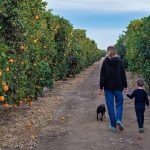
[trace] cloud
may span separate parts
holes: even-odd
[[[72,10],[82,10],[98,12],[118,12],[138,11],[150,12],[149,11],[150,5],[150,1],[148,0],[135,0],[137,1],[131,0],[46,0],[48,3],[48,7],[53,9]]]
[[[98,47],[102,49],[106,49],[108,45],[114,45],[119,36],[131,20],[136,19],[149,15],[150,11],[150,0],[97,0],[45,0],[49,3],[48,4],[47,8],[52,9],[54,14],[58,14],[63,17],[70,20],[76,28],[82,28],[87,30],[87,35],[98,43]]]

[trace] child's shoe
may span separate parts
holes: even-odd
[[[144,129],[143,128],[139,128],[139,133],[143,133],[144,131]]]

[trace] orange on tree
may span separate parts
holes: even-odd
[[[21,61],[21,65],[24,65],[26,63],[23,61]]]
[[[35,88],[40,89],[40,87],[39,86],[35,86]]]
[[[1,83],[3,86],[7,84],[6,83],[5,81],[1,81]]]
[[[6,92],[9,90],[9,87],[6,85],[3,86],[3,91]]]
[[[26,49],[25,48],[24,45],[21,45],[20,48],[22,50]]]
[[[37,39],[35,39],[32,41],[36,44],[37,43]]]
[[[47,46],[46,45],[43,46],[46,50]]]
[[[8,66],[5,70],[7,71],[5,72],[10,72],[8,71],[10,70]]]
[[[33,65],[34,67],[38,65],[36,64],[35,62]]]
[[[38,14],[37,16],[36,14],[35,19],[38,20],[39,18]]]
[[[9,61],[9,63],[14,63],[14,59],[12,58],[10,58]]]
[[[6,99],[5,98],[4,96],[0,96],[0,102],[2,102]]]
[[[2,72],[0,72],[0,76],[2,76]]]

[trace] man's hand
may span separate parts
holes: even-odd
[[[104,91],[103,93],[103,89],[100,89],[98,93],[98,95],[101,95],[99,96],[103,95]]]

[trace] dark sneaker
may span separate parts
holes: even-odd
[[[124,127],[121,121],[117,121],[116,123],[120,131],[121,129],[121,131],[124,130]]]
[[[139,133],[143,133],[144,131],[144,129],[143,128],[139,128]]]

